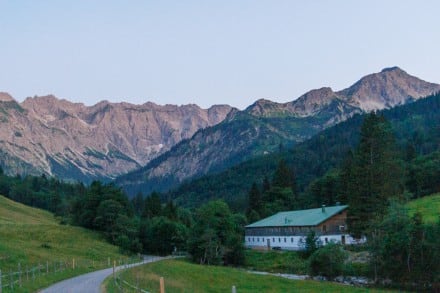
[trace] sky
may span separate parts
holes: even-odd
[[[440,83],[440,25],[438,21],[440,1],[372,0],[365,1],[315,0],[266,0],[159,1],[113,0],[0,0],[0,91],[9,93],[19,102],[30,96],[52,94],[60,98],[92,105],[102,100],[140,104],[150,101],[159,104],[197,104],[204,108],[217,104],[228,104],[242,109],[261,98],[279,102],[292,101],[311,89],[329,86],[335,91],[346,88],[365,75],[381,71],[384,67],[398,66],[409,73],[425,80]]]

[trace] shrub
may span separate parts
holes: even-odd
[[[317,250],[310,256],[309,261],[309,273],[312,275],[321,275],[331,279],[343,273],[344,263],[347,258],[347,254],[339,244],[329,243],[329,244]]]

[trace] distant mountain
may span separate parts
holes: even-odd
[[[341,115],[329,120],[329,124],[344,120],[355,113],[369,112],[375,110],[387,109],[413,101],[439,91],[440,87],[438,84],[430,83],[408,74],[398,67],[392,67],[381,70],[381,72],[368,75],[362,78],[350,87],[334,93],[331,88],[327,87],[310,91],[293,101],[286,103],[277,103],[266,100],[260,100],[248,107],[245,111],[255,116],[259,116],[270,117],[278,115],[284,115],[298,117],[306,117],[319,115],[325,112],[333,112],[329,109],[334,108],[338,108]]]
[[[349,88],[336,92],[327,87],[310,91],[292,102],[284,103],[278,103],[263,99],[256,102],[243,111],[232,111],[223,122],[213,127],[198,131],[192,138],[183,141],[142,168],[118,178],[116,182],[132,195],[138,192],[165,191],[178,185],[186,180],[217,172],[259,155],[269,154],[279,150],[280,146],[291,146],[310,137],[326,128],[345,120],[356,114],[364,113],[374,110],[386,109],[411,102],[436,92],[440,91],[440,85],[426,82],[410,75],[396,66],[364,77]]]
[[[101,179],[108,180],[144,165],[182,140],[190,138],[197,130],[214,125],[224,120],[233,107],[225,105],[217,105],[206,110],[194,105],[177,106],[173,105],[160,106],[150,102],[142,105],[135,105],[127,103],[112,103],[104,101],[89,107],[79,103],[74,103],[51,96],[28,98],[20,104],[6,93],[0,93],[0,164],[8,174],[49,174],[63,179],[80,180],[88,183],[93,179]]]

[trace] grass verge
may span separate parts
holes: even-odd
[[[150,292],[159,292],[159,283],[160,277],[164,277],[165,281],[165,288],[167,293],[182,292],[192,292],[196,293],[200,292],[231,292],[232,286],[236,286],[237,292],[313,292],[382,292],[394,292],[383,290],[359,288],[329,282],[288,280],[283,278],[272,276],[252,274],[240,269],[226,267],[208,266],[204,266],[193,264],[185,260],[180,259],[178,260],[167,260],[149,264],[121,272],[119,273],[121,278],[132,284],[139,284],[139,287]],[[111,277],[105,281],[105,289],[107,293],[119,292],[115,285]],[[135,289],[127,289],[123,292],[136,292]]]

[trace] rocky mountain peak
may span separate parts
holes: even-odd
[[[402,69],[397,66],[391,66],[393,67],[388,67],[381,70],[381,73],[385,72],[389,72],[398,71],[405,72]]]
[[[330,87],[322,87],[324,88],[316,89],[312,90],[299,97],[299,98],[291,103],[291,110],[296,116],[303,117],[310,116],[316,114],[329,104],[337,97],[335,93]]]
[[[349,103],[358,107],[366,112],[388,108],[403,104],[409,101],[418,99],[424,97],[440,90],[440,85],[424,81],[416,77],[410,75],[398,67],[390,67],[382,70],[381,72],[368,75],[362,78],[352,86],[337,93],[345,98]]]
[[[244,110],[247,113],[256,116],[264,117],[283,114],[287,111],[286,106],[286,104],[284,104],[273,102],[267,99],[259,99],[251,105]]]
[[[15,102],[15,101],[12,96],[5,92],[0,92],[0,102]]]

